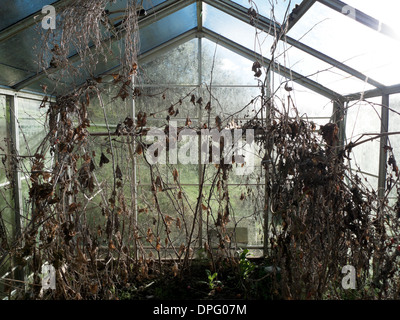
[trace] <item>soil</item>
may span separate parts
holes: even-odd
[[[265,271],[265,264],[263,260],[253,260],[251,262],[255,267],[249,275],[244,277],[240,272],[240,269],[230,263],[226,264],[222,263],[214,273],[210,265],[207,261],[197,261],[193,262],[189,270],[183,274],[175,275],[171,272],[163,272],[162,274],[154,270],[150,272],[147,278],[129,282],[124,288],[120,288],[118,296],[120,300],[250,300],[259,300],[272,299],[271,280],[272,275]],[[208,274],[212,275],[216,272],[215,279],[210,282]],[[168,266],[164,266],[163,270],[172,270]]]

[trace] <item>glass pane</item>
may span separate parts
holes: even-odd
[[[144,0],[142,6],[143,4],[143,8],[146,10],[150,9],[156,6],[161,3],[165,2],[165,0]]]
[[[193,39],[161,55],[158,55],[150,61],[140,65],[140,75],[138,81],[138,85],[145,84],[175,84],[196,85],[199,83],[198,74],[198,39]]]
[[[47,108],[40,108],[41,101],[22,98],[18,98],[18,115],[19,135],[20,147],[19,154],[25,156],[32,156],[36,153],[37,149],[46,135],[46,121],[47,117],[46,116]],[[22,172],[26,173],[30,171],[30,158],[26,158],[23,162]]]
[[[256,29],[256,28],[229,15],[213,7],[203,3],[203,25],[207,28],[239,44],[264,55],[264,56],[269,57],[270,49],[273,43],[273,37],[266,33]],[[257,32],[257,38],[256,35],[256,30]]]
[[[300,117],[325,117],[330,118],[332,115],[332,102],[327,98],[311,90],[304,87],[297,83],[289,82],[288,84],[293,90],[289,92],[285,89],[285,84],[287,79],[273,72],[273,80],[271,81],[273,85],[272,90],[275,94],[275,100],[274,98],[275,106],[280,110],[282,110],[284,104],[287,109],[288,101],[291,101],[291,109],[289,115],[292,116],[297,116],[293,109],[294,105]],[[288,99],[290,95],[291,99]]]
[[[254,87],[211,87],[211,89],[205,87],[202,91],[203,101],[203,120],[207,119],[207,112],[205,109],[211,97],[211,115],[212,115],[210,127],[215,127],[215,117],[218,115],[221,119],[224,125],[226,124],[225,120],[242,119],[250,119],[256,116],[261,106],[259,97],[260,95],[260,88]]]
[[[211,75],[213,84],[227,84],[257,85],[257,82],[252,71],[253,61],[248,60],[221,46],[213,42],[203,38],[202,43],[202,82],[210,85]]]
[[[398,79],[397,74],[392,70],[400,70],[400,62],[396,55],[400,50],[400,42],[391,39],[353,20],[348,17],[329,8],[317,2],[313,6],[294,27],[290,31],[288,35],[295,39],[299,39],[306,44],[348,65],[370,77],[386,85],[398,83]]]
[[[284,18],[288,16],[296,5],[300,4],[303,0],[281,1],[274,1],[256,0],[252,0],[252,4],[259,14],[264,16],[268,18],[281,24],[284,22]],[[247,8],[251,7],[248,0],[232,0],[235,2]]]
[[[147,126],[152,126],[151,122],[157,119],[165,121],[168,115],[172,121],[181,119],[185,120],[188,116],[192,121],[199,116],[198,115],[200,104],[196,103],[199,97],[198,94],[198,88],[194,87],[180,87],[176,88],[156,87],[146,87],[140,88],[140,96],[135,101],[136,115],[140,112],[146,113],[148,122]],[[194,104],[192,101],[194,98]]]
[[[381,107],[381,97],[366,100],[349,104],[347,111],[346,130],[346,143],[355,142],[360,142],[372,137],[371,135],[361,135],[372,133],[380,133],[381,127],[380,123]],[[378,138],[371,141],[363,143],[353,148],[350,156],[351,160],[352,170],[365,172],[374,175],[375,178],[368,175],[364,176],[373,188],[377,188],[377,178],[379,170],[379,159],[380,143]]]
[[[148,26],[140,30],[140,48],[142,53],[147,51],[189,30],[196,27],[197,23],[196,10],[196,4],[192,4]]]
[[[288,47],[286,43],[280,42],[277,52],[277,60],[280,64],[288,67],[292,70],[340,94],[344,95],[358,92],[362,92],[376,88],[364,81],[360,80],[341,70],[294,47]]]
[[[110,127],[112,127],[123,121],[126,117],[132,114],[132,103],[130,99],[121,100],[118,96],[119,90],[121,90],[120,86],[107,85],[102,89],[101,98],[102,102],[101,103],[96,93],[90,97],[90,104],[88,110],[89,118],[91,122],[91,127],[88,129],[92,130],[95,127],[106,129],[106,118]]]

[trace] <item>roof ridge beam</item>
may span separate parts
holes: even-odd
[[[358,79],[366,82],[378,88],[382,88],[386,87],[382,83],[370,78],[357,70],[305,44],[286,35],[285,35],[279,40],[283,41],[296,48],[345,72]],[[246,9],[241,5],[225,0],[204,0],[202,1],[250,25]],[[281,28],[280,26],[264,16],[260,15],[259,16],[256,27],[261,30],[273,36],[281,33]],[[277,28],[276,32],[273,28]]]

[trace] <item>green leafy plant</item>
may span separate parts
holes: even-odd
[[[255,264],[252,262],[248,260],[247,255],[249,254],[249,250],[247,249],[245,249],[239,252],[239,269],[240,275],[242,279],[246,279],[251,273],[255,268]]]
[[[208,285],[210,290],[214,290],[215,288],[221,284],[221,282],[217,280],[216,279],[218,275],[218,273],[216,272],[212,274],[210,270],[207,269],[206,271],[208,278]]]

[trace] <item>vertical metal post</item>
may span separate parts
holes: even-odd
[[[265,161],[265,175],[264,192],[265,196],[264,207],[264,230],[263,253],[264,257],[268,256],[269,252],[268,248],[269,236],[270,223],[269,218],[271,211],[271,200],[269,196],[268,188],[268,184],[270,179],[270,166],[272,162],[271,159],[272,148],[273,146],[272,141],[270,141],[270,137],[266,137],[265,141],[267,144],[265,150],[265,155],[263,161]],[[271,95],[271,76],[272,72],[271,69],[268,72],[266,82],[267,85],[264,99],[262,108],[266,106],[266,119],[267,135],[270,128],[271,122],[271,111],[270,106],[272,106]],[[263,120],[263,114],[262,116],[262,122]]]
[[[17,238],[20,236],[21,232],[22,203],[21,174],[19,168],[19,158],[18,156],[20,147],[19,138],[18,111],[18,99],[16,95],[10,97],[10,116],[9,120],[10,126],[9,125],[10,131],[11,145],[11,161],[10,163],[13,174],[13,190],[14,208],[14,212],[15,232],[14,237]]]
[[[380,139],[379,163],[379,167],[378,190],[378,195],[380,200],[383,200],[385,191],[385,186],[387,167],[387,153],[386,148],[388,139],[387,135],[383,135]],[[389,95],[386,94],[382,96],[381,119],[381,133],[387,133],[389,128]]]
[[[198,89],[199,97],[202,93],[202,89],[201,85],[202,81],[202,40],[199,36],[198,41]],[[202,152],[202,140],[201,135],[198,135],[198,180],[199,186],[203,183],[202,179],[203,175],[203,167],[201,162]],[[199,222],[198,236],[199,242],[198,244],[200,250],[203,245],[203,220],[202,209],[199,205],[199,217],[198,224]],[[201,105],[198,109],[198,121],[199,127],[201,127],[202,117],[202,110]],[[198,19],[202,20],[201,19],[200,14]],[[198,7],[198,12],[201,8]],[[201,6],[201,2],[200,4],[197,6]]]
[[[133,224],[134,229],[135,235],[134,233],[133,243],[134,257],[137,261],[138,257],[138,254],[136,236],[136,232],[138,229],[138,221],[137,198],[137,185],[136,158],[134,153],[136,148],[135,138],[132,131],[132,135],[127,139],[132,139],[131,144],[129,144],[130,148],[130,152],[132,169],[131,179],[132,179],[131,185],[132,189],[132,199],[131,206],[132,204]],[[134,79],[132,86],[132,93],[131,97],[129,101],[130,105],[129,112],[130,112],[130,116],[134,121],[136,116],[135,105],[135,100],[133,96],[136,82],[136,76]]]
[[[382,232],[384,227],[384,216],[383,212],[385,197],[386,184],[387,162],[387,151],[385,147],[387,146],[388,139],[387,135],[382,135],[380,138],[379,163],[378,190],[379,205],[377,215],[377,220],[379,227],[378,231],[381,235],[385,234],[380,232]],[[389,95],[385,93],[382,97],[381,114],[381,133],[387,133],[389,128]],[[374,283],[378,286],[378,280],[381,273],[380,270],[382,255],[380,251],[381,250],[377,250],[377,255],[374,256],[373,263],[373,273]]]
[[[18,110],[18,98],[16,94],[13,96],[9,96],[9,119],[8,117],[9,124],[10,146],[9,152],[11,153],[10,160],[10,168],[12,171],[12,178],[14,209],[14,221],[13,236],[16,241],[21,235],[22,200],[21,175],[19,168],[19,157],[18,157],[20,148],[19,137]],[[22,267],[18,266],[16,261],[12,261],[15,267],[14,272],[14,278],[17,280],[24,281],[24,275]]]

